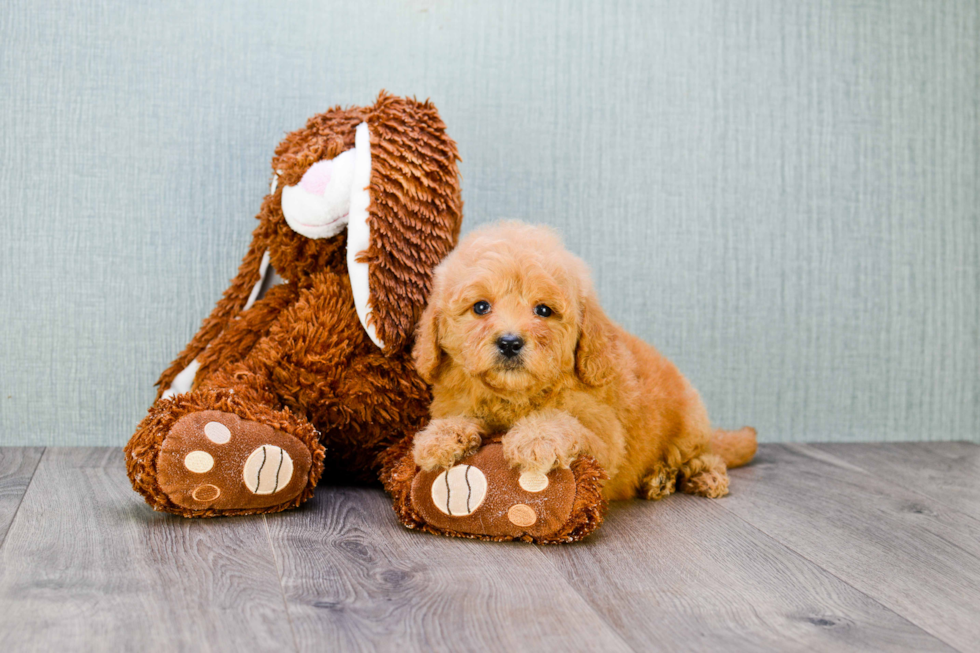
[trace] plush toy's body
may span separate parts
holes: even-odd
[[[432,269],[455,245],[462,217],[455,147],[433,105],[382,95],[372,108],[333,109],[310,120],[305,128],[286,136],[272,161],[277,180],[263,203],[250,249],[230,288],[180,357],[161,375],[159,397],[127,446],[127,467],[134,486],[155,509],[193,516],[270,512],[297,505],[310,496],[323,468],[341,479],[377,480],[380,451],[419,428],[426,421],[430,392],[413,368],[410,357],[411,336],[429,290]],[[286,282],[274,286],[276,275]]]

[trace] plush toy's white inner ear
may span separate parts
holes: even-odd
[[[353,181],[350,197],[347,250],[347,264],[357,315],[363,327],[374,344],[380,348],[384,348],[384,343],[379,339],[373,326],[367,320],[371,312],[368,264],[356,261],[357,255],[368,249],[370,242],[370,226],[368,222],[368,208],[370,201],[371,158],[370,137],[367,123],[360,123],[356,129],[354,154]]]

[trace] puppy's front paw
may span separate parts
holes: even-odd
[[[480,430],[477,424],[467,418],[456,417],[434,420],[424,429],[415,436],[413,446],[413,456],[416,463],[425,471],[451,467],[461,458],[480,447],[482,440]]]
[[[546,474],[557,466],[568,468],[579,453],[579,448],[575,440],[557,428],[549,428],[547,424],[539,423],[527,426],[517,425],[502,438],[503,454],[512,467],[517,467],[524,472],[535,472]]]

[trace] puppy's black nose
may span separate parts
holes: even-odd
[[[512,334],[506,334],[499,337],[496,341],[499,350],[502,355],[508,358],[513,358],[519,354],[524,345],[524,340],[519,336]]]

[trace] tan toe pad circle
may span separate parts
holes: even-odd
[[[243,469],[243,479],[247,487],[252,493],[260,495],[273,494],[288,484],[292,476],[293,470],[293,460],[281,447],[269,444],[265,444],[254,450],[247,459]]]
[[[431,486],[431,498],[436,508],[443,513],[450,516],[466,516],[471,514],[481,506],[487,494],[487,482],[486,477],[480,469],[469,465],[458,465],[439,474]]]
[[[529,492],[535,493],[540,492],[547,488],[549,483],[548,477],[546,474],[538,472],[525,472],[520,475],[518,482],[521,488]]]
[[[184,460],[184,464],[187,469],[192,472],[202,474],[211,470],[214,465],[214,460],[211,455],[203,451],[197,450],[188,453]]]
[[[227,427],[219,422],[213,421],[208,423],[204,426],[204,430],[206,437],[216,444],[226,444],[231,439],[231,432]]]
[[[205,484],[196,488],[193,492],[192,496],[196,501],[207,502],[213,501],[219,497],[221,493],[220,489],[216,486],[211,484]]]
[[[508,509],[508,519],[515,525],[521,527],[531,527],[537,520],[537,516],[533,508],[524,504],[517,504]]]

